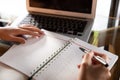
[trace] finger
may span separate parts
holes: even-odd
[[[11,41],[24,44],[25,43],[25,39],[21,37],[17,37],[11,36],[9,39],[9,41]]]
[[[87,72],[86,74],[87,70],[88,65],[85,63],[83,63],[80,65],[79,72],[78,80],[86,80],[86,79],[87,74],[86,76]]]
[[[85,54],[83,58],[82,63],[84,63],[91,64],[92,62],[92,60],[94,53],[92,52]]]
[[[84,55],[81,57],[84,58]]]
[[[78,67],[78,70],[80,68],[80,64],[76,66]]]
[[[99,57],[105,61],[107,62],[109,60],[107,56],[104,54],[96,52],[94,52],[94,55]],[[95,56],[92,60],[94,66],[95,65],[102,64],[97,60],[95,59]]]
[[[40,38],[41,35],[35,32],[23,29],[17,29],[14,33],[14,35],[17,35],[15,36],[20,35],[26,35],[39,36]]]
[[[24,29],[35,32],[38,32],[39,34],[43,34],[45,33],[36,27],[34,26],[23,26],[25,27],[20,27],[18,28]]]
[[[95,57],[96,56],[99,56],[105,59],[106,61],[108,59],[107,55],[106,55],[102,53],[94,52]]]
[[[32,27],[30,26],[34,27],[32,26],[36,27],[34,25],[30,24],[22,24],[18,26],[21,27]]]
[[[108,70],[108,75],[107,79],[109,80],[111,76],[111,72],[109,71]]]

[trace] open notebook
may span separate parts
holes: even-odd
[[[24,44],[19,45],[15,45],[10,49],[1,57],[0,56],[0,61],[16,69],[29,76],[31,78],[29,79],[44,80],[77,80],[78,71],[77,66],[81,62],[82,58],[82,57],[85,53],[80,50],[79,47],[83,47],[97,52],[104,53],[109,56],[109,61],[107,61],[109,65],[109,69],[111,69],[117,60],[118,58],[119,57],[111,53],[98,48],[91,45],[85,42],[84,42],[77,38],[71,40],[65,41],[59,38],[57,38],[50,36],[47,35],[39,39],[30,39]]]

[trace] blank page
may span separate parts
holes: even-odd
[[[0,61],[20,71],[29,76],[30,76],[35,72],[38,67],[44,63],[42,62],[45,62],[48,58],[49,57],[56,51],[63,46],[63,43],[64,45],[66,41],[65,41],[49,36],[46,35],[42,37],[37,39],[35,38],[34,38],[27,40],[25,44],[16,45],[12,46],[12,48],[7,51],[0,59]]]
[[[77,65],[81,63],[82,57],[84,53],[82,52],[81,51],[77,45],[73,44],[71,45],[70,43],[70,46],[68,46],[61,52],[56,56],[58,57],[56,57],[48,64],[41,70],[40,70],[38,74],[35,74],[37,75],[33,77],[37,80],[41,80],[39,79],[44,80],[77,80],[78,72],[79,71],[77,67]]]
[[[83,47],[97,52],[106,54],[109,58],[109,60],[107,61],[109,65],[109,67],[107,68],[111,69],[117,60],[118,58],[119,57],[111,53],[104,50],[100,49],[85,42],[78,39],[74,39],[71,43],[72,44],[70,44],[63,50],[49,63],[41,70],[37,73],[39,74],[37,74],[33,77],[37,80],[41,80],[39,79],[44,80],[77,80],[78,75],[78,71],[79,71],[77,67],[77,65],[81,63],[82,59],[82,57],[85,53],[80,50],[79,47]]]

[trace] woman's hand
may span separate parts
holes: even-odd
[[[110,78],[111,74],[109,70],[107,69],[109,68],[107,68],[103,65],[99,63],[95,63],[94,59],[93,61],[93,56],[96,55],[97,55],[105,59],[107,59],[106,55],[92,52],[85,54],[83,58],[82,62],[79,66],[78,64],[79,71],[78,80],[108,80]]]
[[[34,26],[29,24],[25,24],[21,25],[17,28],[5,27],[1,27],[0,30],[0,39],[8,41],[12,41],[20,43],[25,43],[25,39],[22,37],[18,37],[21,35],[31,35],[33,37],[39,37],[44,34],[41,30]]]

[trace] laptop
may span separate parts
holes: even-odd
[[[36,26],[41,29],[43,29],[57,33],[74,38],[75,37],[76,37],[87,42],[89,38],[91,31],[95,16],[95,13],[97,0],[26,0],[27,5],[26,3],[27,9],[29,14],[20,22],[20,24],[24,24],[27,23],[32,24]]]

